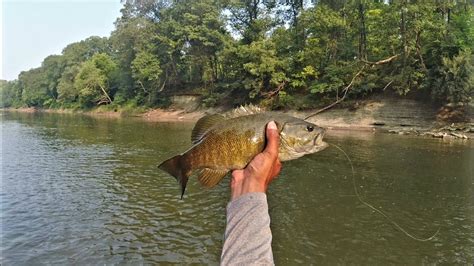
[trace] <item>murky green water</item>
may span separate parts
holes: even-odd
[[[1,225],[1,263],[6,265],[19,264],[126,264],[171,262],[217,264],[219,260],[225,223],[225,207],[228,200],[228,178],[215,189],[210,190],[200,187],[196,180],[191,180],[184,200],[179,200],[179,189],[174,179],[155,168],[161,160],[187,149],[192,124],[154,123],[129,120],[98,119],[75,115],[3,113],[1,126],[2,140]],[[277,264],[430,264],[437,263],[472,264],[474,260],[474,146],[472,142],[451,141],[369,133],[337,134],[333,132],[326,139],[342,147],[352,158],[356,172],[356,182],[363,198],[382,210],[411,233],[425,238],[440,228],[440,232],[433,241],[417,242],[405,236],[382,217],[361,204],[355,196],[349,164],[338,150],[333,148],[284,164],[282,173],[269,190],[269,200],[272,223],[274,256]]]

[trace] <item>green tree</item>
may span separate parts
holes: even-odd
[[[95,55],[90,59],[82,64],[76,77],[75,78],[74,84],[79,93],[79,100],[83,105],[88,106],[104,104],[108,104],[112,102],[110,95],[111,88],[111,84],[113,81],[113,76],[116,69],[116,65],[108,55],[101,53]]]
[[[148,103],[152,103],[151,97],[164,88],[162,87],[158,89],[162,72],[160,66],[160,62],[158,58],[152,54],[148,52],[139,52],[136,56],[132,63],[132,75],[133,77],[143,90],[143,94],[148,97]]]
[[[110,41],[112,47],[115,52],[113,56],[118,65],[118,70],[120,74],[117,81],[118,85],[117,91],[118,97],[125,101],[136,98],[142,91],[142,87],[137,83],[133,76],[132,69],[132,64],[137,54],[141,51],[154,54],[148,50],[153,50],[154,45],[153,43],[156,38],[156,24],[145,18],[139,17],[127,17],[127,10],[125,7],[122,11],[123,16],[116,21],[116,30],[111,34]]]
[[[9,107],[21,107],[22,105],[21,98],[22,92],[17,80],[11,81],[1,80],[0,83],[0,107],[4,108]]]
[[[42,63],[41,67],[44,71],[46,81],[48,88],[47,87],[49,97],[56,100],[58,96],[57,86],[58,87],[59,80],[65,67],[65,63],[64,56],[60,55],[52,55],[47,57],[46,57]]]
[[[168,96],[185,92],[198,92],[207,97],[206,104],[241,104],[247,102],[262,102],[275,108],[290,107],[308,107],[340,97],[341,90],[352,83],[348,97],[362,97],[388,89],[406,97],[422,97],[440,102],[466,102],[472,99],[472,52],[474,48],[474,16],[472,1],[393,1],[341,0],[333,1],[287,0],[283,1],[267,0],[198,0],[126,0],[110,38],[93,37],[68,45],[61,54],[47,57],[40,67],[22,72],[17,81],[2,83],[3,106],[23,105],[43,107],[66,106],[91,106],[111,103],[153,106],[165,102]],[[351,83],[356,73],[358,77]]]
[[[245,101],[252,99],[253,101],[261,99],[266,94],[276,90],[279,86],[283,86],[287,79],[285,72],[285,62],[277,57],[275,46],[269,39],[265,41],[256,41],[248,45],[239,45],[235,47],[230,47],[224,51],[224,59],[225,70],[228,74],[228,81],[233,80],[229,87],[234,90],[234,94],[242,96],[242,100]]]
[[[78,75],[80,68],[77,64],[69,67],[66,67],[61,76],[59,80],[58,87],[58,100],[62,103],[70,104],[77,101],[79,95],[79,91],[76,88],[74,84],[75,78]]]
[[[271,15],[272,11],[275,7],[275,1],[253,0],[229,0],[225,8],[230,12],[229,20],[229,24],[233,29],[237,33],[243,38],[241,40],[243,44],[249,44],[255,41],[265,39],[265,35],[274,25]]]
[[[93,56],[98,53],[112,54],[110,43],[106,37],[91,36],[91,37],[81,41],[67,45],[62,52],[66,66],[76,65],[81,63],[89,59]]]
[[[50,98],[49,87],[44,70],[45,69],[40,68],[36,68],[28,71],[21,72],[19,76],[19,85],[22,89],[22,94],[21,99],[24,104],[29,107],[43,107],[47,102]]]
[[[474,57],[470,52],[464,51],[452,58],[443,58],[443,63],[438,77],[431,80],[431,82],[434,97],[442,102],[456,103],[461,102],[468,103],[474,98]]]

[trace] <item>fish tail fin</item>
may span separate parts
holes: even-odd
[[[185,190],[188,180],[188,176],[184,171],[181,161],[182,155],[177,155],[161,163],[158,167],[158,168],[167,172],[176,178],[181,187],[181,198],[182,200]]]

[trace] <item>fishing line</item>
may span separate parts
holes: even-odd
[[[327,143],[333,146],[342,152],[345,156],[349,162],[351,167],[352,173],[352,181],[355,193],[359,201],[364,205],[383,216],[385,218],[394,226],[402,232],[407,236],[413,239],[418,241],[425,242],[433,239],[439,232],[440,230],[440,226],[434,234],[427,238],[421,238],[409,233],[396,222],[393,220],[386,214],[369,203],[363,200],[360,195],[356,185],[355,178],[355,171],[352,162],[350,158],[344,150],[338,146],[336,146],[338,145]]]

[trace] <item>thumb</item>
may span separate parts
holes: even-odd
[[[278,153],[279,143],[280,139],[278,129],[274,121],[272,121],[267,124],[266,129],[266,137],[267,143],[264,152],[268,154],[272,157],[276,159],[278,157]]]

